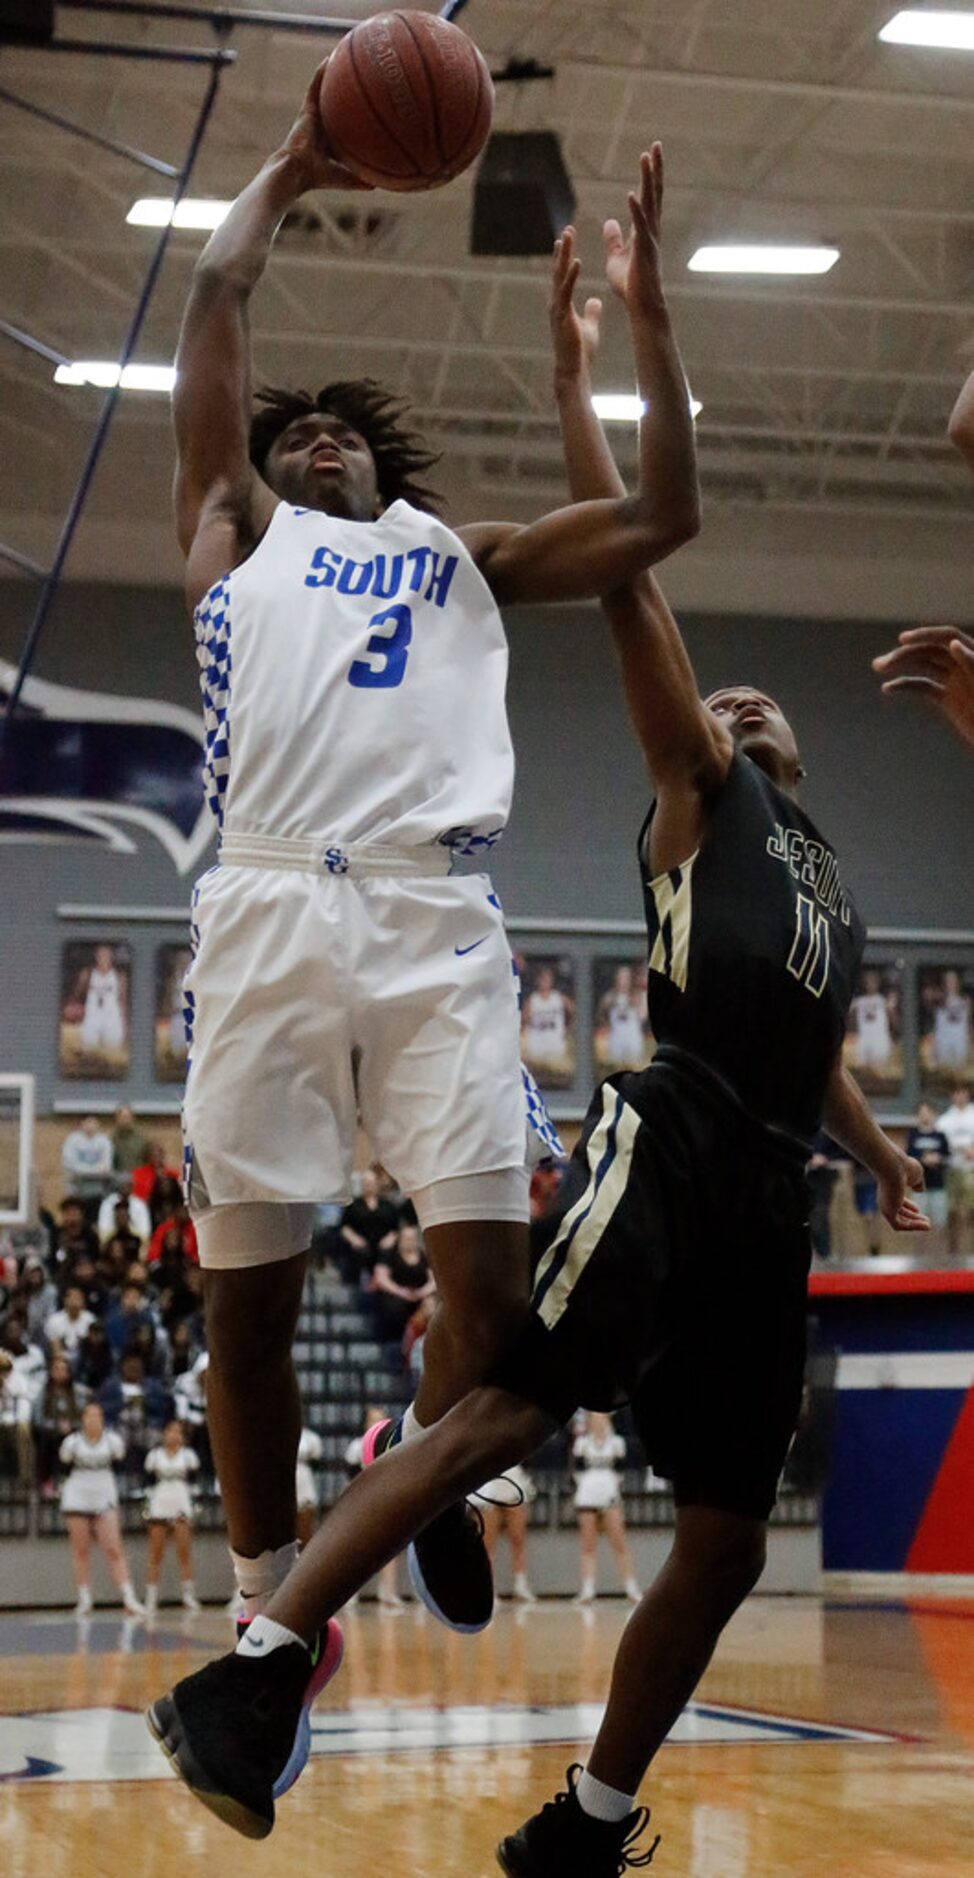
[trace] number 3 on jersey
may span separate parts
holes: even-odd
[[[808,897],[801,893],[797,897],[796,930],[787,964],[788,971],[816,997],[822,997],[827,982],[830,962],[830,931],[827,915]]]
[[[357,688],[396,688],[402,683],[412,636],[412,620],[409,605],[396,604],[372,616],[368,624],[372,630],[366,644],[364,657],[353,662],[348,673],[348,683]]]

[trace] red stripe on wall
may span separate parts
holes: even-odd
[[[974,1389],[966,1397],[906,1560],[906,1570],[916,1572],[974,1573]]]
[[[952,1271],[932,1271],[908,1270],[896,1273],[853,1272],[813,1272],[809,1279],[809,1295],[816,1296],[974,1293],[974,1270]]]

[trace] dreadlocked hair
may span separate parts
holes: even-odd
[[[264,386],[255,393],[256,408],[250,426],[249,447],[251,462],[262,474],[268,453],[276,438],[295,420],[316,413],[333,415],[356,430],[368,445],[376,465],[378,491],[385,506],[401,498],[421,510],[435,512],[441,504],[441,497],[420,479],[440,458],[402,421],[408,402],[393,395],[372,378],[330,383],[314,394]]]

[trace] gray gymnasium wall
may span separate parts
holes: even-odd
[[[845,876],[872,927],[971,929],[974,920],[974,766],[932,715],[882,701],[869,669],[869,658],[892,641],[892,628],[839,622],[710,616],[683,621],[702,687],[740,680],[753,681],[779,698],[796,725],[809,774],[805,804],[839,847]],[[628,920],[640,915],[633,845],[649,790],[626,727],[609,647],[596,610],[562,608],[511,615],[511,716],[519,766],[516,810],[508,837],[494,855],[494,876],[509,918]],[[73,844],[0,846],[0,939],[5,967],[0,1016],[0,1068],[35,1072],[41,1112],[57,1103],[119,1099],[115,1085],[76,1088],[56,1082],[56,1017],[61,940],[98,935],[93,925],[57,918],[64,904],[176,907],[188,901],[189,885],[148,834],[130,856]],[[43,646],[38,674],[49,681],[197,705],[196,674],[190,630],[171,589],[69,585],[63,590]],[[126,1094],[175,1107],[175,1091],[152,1085],[151,989],[155,945],[183,935],[177,925],[117,923],[101,931],[130,939],[134,950],[132,1078]],[[0,584],[0,658],[18,658],[32,598],[26,584]]]

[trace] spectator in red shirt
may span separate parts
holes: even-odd
[[[148,1250],[147,1261],[151,1269],[163,1255],[164,1249],[170,1252],[179,1249],[190,1263],[199,1264],[196,1232],[185,1206],[182,1202],[173,1215],[161,1221],[153,1233]]]

